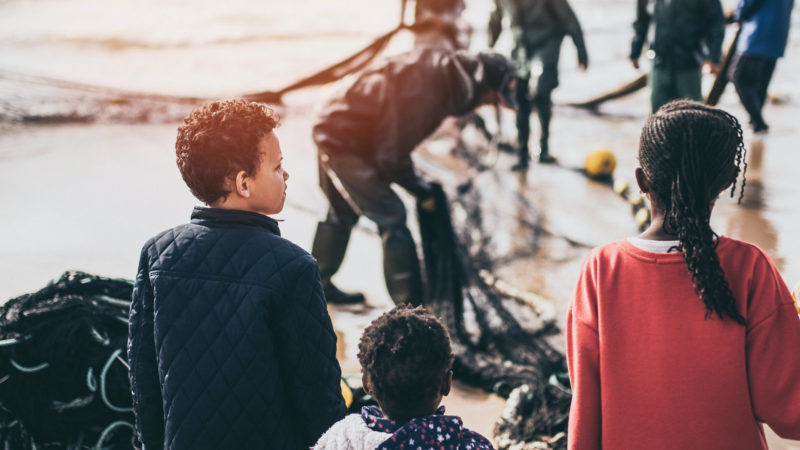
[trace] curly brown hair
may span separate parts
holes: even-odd
[[[664,209],[665,217],[663,225],[664,232],[677,236],[695,289],[706,308],[706,318],[715,313],[721,318],[726,316],[741,324],[745,324],[745,320],[737,308],[735,299],[727,281],[716,252],[715,234],[710,227],[710,216],[714,201],[722,191],[731,185],[731,197],[735,194],[737,177],[742,172],[742,180],[739,196],[741,202],[745,182],[744,173],[747,167],[741,127],[737,119],[723,110],[690,101],[674,101],[663,106],[647,120],[640,138],[639,157],[640,165],[656,199]]]
[[[454,360],[449,335],[445,327],[437,317],[422,307],[412,307],[408,305],[401,305],[385,313],[370,324],[365,330],[359,342],[358,359],[371,385],[371,392],[383,408],[401,412],[416,411],[428,404],[440,391]]]
[[[203,202],[210,205],[220,199],[224,199],[229,193],[225,185],[225,179],[243,170],[250,175],[256,172],[261,157],[258,146],[261,139],[279,125],[280,119],[275,111],[263,105],[243,100],[230,100],[207,103],[193,110],[184,120],[184,124],[179,127],[175,146],[178,167],[184,180],[194,195]]]

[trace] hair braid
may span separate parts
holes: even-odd
[[[654,194],[665,209],[664,232],[677,236],[696,292],[705,305],[707,318],[714,312],[721,318],[728,316],[742,325],[746,322],[739,311],[716,252],[715,234],[710,226],[711,208],[717,196],[730,185],[732,197],[741,165],[746,166],[741,127],[735,118],[721,110],[690,101],[676,101],[666,105],[648,119],[640,139],[639,157],[641,166]],[[745,182],[743,173],[739,202],[742,196]]]

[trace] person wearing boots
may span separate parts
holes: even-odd
[[[530,116],[534,107],[540,122],[540,144],[539,163],[552,163],[556,161],[549,153],[549,130],[552,111],[551,93],[559,85],[558,76],[558,64],[561,45],[565,36],[569,35],[577,49],[578,63],[582,71],[588,68],[588,56],[581,27],[575,14],[566,0],[495,0],[495,8],[490,17],[489,28],[489,45],[493,47],[502,31],[502,19],[505,11],[510,15],[515,44],[511,55],[518,67],[517,100],[519,107],[517,114],[517,124],[519,152],[519,161],[511,170],[524,170],[528,168],[530,157],[529,149],[530,125]],[[535,95],[530,97],[531,66],[535,58],[542,63],[542,72],[535,81]]]
[[[730,68],[728,76],[732,80],[738,95],[750,118],[750,124],[755,133],[766,133],[769,128],[762,114],[762,110],[767,98],[767,90],[778,59],[784,56],[791,24],[791,18],[794,0],[740,0],[733,16],[734,21],[741,23],[742,31],[738,41],[734,60]]]
[[[395,184],[412,194],[429,209],[434,209],[430,184],[418,175],[411,158],[411,152],[448,117],[463,115],[499,96],[506,105],[513,106],[515,70],[510,60],[494,52],[473,55],[440,47],[425,47],[388,58],[344,83],[336,93],[321,106],[319,116],[312,133],[318,152],[320,186],[329,201],[327,217],[318,225],[311,252],[318,262],[324,293],[329,303],[357,303],[365,301],[363,294],[342,292],[330,281],[342,263],[352,228],[363,214],[376,224],[382,240],[384,273],[388,292],[395,303],[421,304],[423,289],[416,245],[406,224],[406,207],[390,185]]]

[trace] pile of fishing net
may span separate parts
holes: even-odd
[[[68,449],[132,448],[133,418],[125,349],[128,331],[128,313],[133,284],[126,280],[105,278],[78,272],[66,272],[57,280],[37,292],[12,299],[0,307],[0,445],[7,449],[63,448]]]
[[[455,356],[454,375],[462,381],[508,398],[506,407],[494,430],[494,440],[500,449],[541,449],[566,447],[566,431],[571,395],[569,390],[565,357],[548,343],[547,337],[558,332],[551,318],[542,320],[536,305],[504,288],[491,277],[491,260],[484,252],[476,216],[457,233],[452,225],[450,206],[459,204],[449,202],[441,186],[434,185],[435,211],[429,211],[419,205],[417,209],[425,261],[428,290],[426,302],[445,323],[450,331]]]

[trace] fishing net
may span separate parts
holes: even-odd
[[[105,278],[78,272],[66,272],[58,279],[37,292],[12,299],[0,307],[0,442],[8,449],[64,448],[69,449],[94,448],[132,448],[133,418],[125,350],[128,332],[127,318],[133,284],[126,280]]]
[[[494,436],[500,448],[560,448],[566,445],[565,435],[571,395],[565,384],[566,358],[548,343],[547,337],[559,332],[552,320],[543,320],[535,304],[502,288],[492,277],[491,259],[485,253],[479,226],[480,214],[459,203],[450,203],[441,186],[434,184],[435,211],[429,211],[419,205],[417,209],[428,284],[426,302],[444,322],[450,331],[455,356],[454,375],[462,381],[509,398],[504,414],[496,424]],[[450,205],[466,209],[461,212],[465,219],[456,232],[451,221]]]
[[[193,108],[205,102],[216,100],[217,98],[165,95],[100,86],[47,77],[0,70],[0,122],[23,123],[84,123],[95,122],[158,123],[179,121]],[[402,23],[392,30],[380,36],[367,46],[343,60],[277,90],[242,94],[242,98],[252,101],[281,105],[284,94],[301,89],[333,82],[347,75],[363,69],[383,51],[394,36],[405,30],[415,33],[425,32],[435,26],[431,21],[409,25]]]

